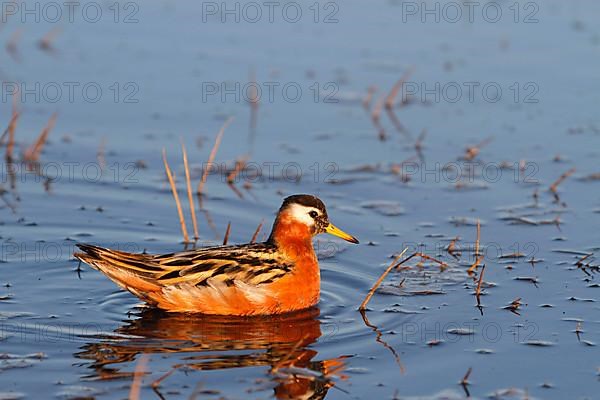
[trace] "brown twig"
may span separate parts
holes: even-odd
[[[180,223],[185,243],[189,243],[189,239],[186,226],[178,193],[175,184],[172,172],[169,166],[166,156],[166,150],[163,148],[162,152],[165,169],[171,188],[173,196],[175,200]]]
[[[256,229],[251,239],[250,243],[255,243],[255,242],[262,227],[264,222],[264,220],[262,220]]]
[[[481,228],[480,227],[480,221],[478,218],[477,223],[477,235],[475,245],[475,261],[467,271],[469,275],[473,273],[477,268],[479,264],[480,264],[484,257],[479,255],[480,237]]]
[[[369,291],[367,295],[359,307],[359,310],[362,311],[366,310],[366,306],[374,294],[377,289],[381,284],[385,278],[391,271],[393,269],[407,260],[407,259],[399,263],[396,262],[405,254],[408,249],[408,247],[395,257],[388,267],[379,278],[372,287]],[[408,257],[412,258],[413,256]]]
[[[469,385],[469,381],[468,380],[472,371],[472,369],[470,366],[467,371],[461,381],[461,384],[464,385]]]
[[[130,390],[129,396],[129,400],[138,400],[140,397],[140,392],[142,381],[142,379],[146,372],[144,370],[148,362],[149,357],[147,353],[142,354],[137,363],[135,369],[133,376],[133,381]]]
[[[557,202],[559,201],[559,198],[557,190],[558,186],[566,179],[573,174],[576,170],[575,168],[571,168],[560,176],[557,180],[552,183],[549,188],[549,191],[552,192]]]
[[[520,314],[518,311],[521,305],[521,297],[514,299],[510,304],[504,307],[504,309],[506,309],[512,312],[517,315],[521,315]]]
[[[186,180],[187,193],[191,214],[192,221],[193,225],[194,235],[194,241],[198,241],[199,237],[199,233],[198,228],[194,202],[193,199],[191,183],[189,167],[187,153],[185,145],[181,139],[182,154],[184,165],[185,174]]]
[[[490,143],[493,139],[493,137],[489,137],[484,140],[476,145],[467,147],[463,156],[463,159],[469,161],[474,159],[479,153],[482,147],[483,147]]]
[[[410,257],[418,256],[422,259],[424,259],[432,261],[440,265],[441,268],[447,268],[448,266],[448,264],[435,258],[423,253],[419,252],[415,253]]]
[[[410,67],[404,74],[396,83],[392,88],[389,93],[385,100],[385,107],[388,109],[392,109],[394,106],[394,101],[396,97],[402,86],[408,78],[412,73],[414,68]],[[401,102],[403,105],[404,98]]]
[[[168,372],[164,374],[160,377],[153,381],[150,386],[153,388],[151,389],[157,390],[162,382],[171,375],[177,370],[177,367],[172,367]]]
[[[476,231],[476,235],[475,252],[475,256],[478,257],[479,257],[480,237],[481,232],[480,219],[477,220]]]
[[[211,165],[213,161],[221,141],[226,128],[230,123],[233,119],[233,117],[229,117],[222,126],[219,131],[217,135],[212,149],[211,150],[207,164],[207,168],[204,171],[200,182],[197,189],[197,192],[199,196],[202,194],[202,190],[207,178],[208,173]]]
[[[13,113],[11,119],[7,128],[8,134],[8,139],[6,151],[6,159],[8,163],[12,162],[13,156],[13,152],[15,141],[15,136],[16,126],[20,113],[13,109]]]
[[[54,113],[50,118],[46,125],[40,134],[35,143],[30,146],[26,151],[24,157],[26,161],[34,162],[38,160],[41,152],[50,132],[53,128],[55,124],[57,116],[57,113]]]
[[[223,241],[223,245],[227,245],[230,232],[231,224],[231,222],[228,222],[228,223],[224,237]]]

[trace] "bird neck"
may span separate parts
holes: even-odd
[[[281,213],[275,220],[271,234],[268,241],[277,245],[279,249],[295,259],[307,256],[307,255],[314,256],[314,251],[312,243],[312,233],[310,227],[293,219],[288,213]]]

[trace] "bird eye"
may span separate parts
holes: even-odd
[[[317,217],[318,215],[319,214],[315,211],[310,211],[309,214],[309,216],[313,218],[313,219]]]

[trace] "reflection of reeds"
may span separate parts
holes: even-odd
[[[100,142],[97,153],[97,159],[99,166],[101,170],[104,170],[106,166],[106,159],[105,155],[106,151],[106,144],[107,140],[106,137],[103,137]]]
[[[252,149],[254,142],[257,123],[258,110],[259,106],[259,100],[260,100],[257,89],[256,76],[253,69],[250,73],[250,86],[251,92],[249,95],[250,113],[251,111],[250,120],[250,127],[249,144]]]
[[[185,243],[189,243],[189,239],[185,222],[179,197],[171,169],[170,168],[166,156],[166,152],[164,148],[162,152],[163,157],[163,161],[165,169],[166,174],[168,178],[172,193],[175,200],[180,223]]]
[[[305,343],[308,338],[309,340],[309,334],[306,334],[295,343],[285,356],[280,359],[271,369],[271,373],[277,373],[280,368],[290,361],[291,358],[301,346]],[[293,360],[292,363],[293,366]]]
[[[6,45],[6,49],[9,54],[13,59],[16,62],[20,62],[21,60],[18,49],[18,43],[20,39],[22,33],[22,29],[17,29],[11,36],[9,40]]]
[[[54,49],[53,43],[55,39],[61,31],[61,29],[57,27],[51,30],[47,33],[39,40],[38,45],[41,50],[51,53],[55,52],[55,47]]]
[[[372,85],[367,90],[367,94],[363,100],[362,99],[362,104],[365,109],[365,110],[369,111],[372,99],[377,90],[377,87]]]
[[[57,115],[55,112],[50,118],[35,142],[26,150],[24,157],[25,160],[31,162],[36,162],[39,158],[39,156],[46,142],[50,132],[53,128],[56,121]]]
[[[386,97],[381,97],[376,103],[371,114],[371,118],[374,125],[378,131],[378,136],[381,141],[386,140],[386,135],[385,131],[383,127],[380,123],[380,118],[384,103]]]
[[[468,399],[469,397],[470,399],[470,394],[468,388],[468,387],[470,384],[469,380],[468,380],[472,371],[472,369],[470,366],[460,382],[460,384],[463,388]]]
[[[248,156],[244,156],[236,160],[234,169],[229,172],[227,176],[227,183],[230,188],[234,191],[239,198],[243,198],[243,194],[239,191],[235,185],[235,181],[240,171],[244,169],[247,163]]]
[[[211,150],[208,161],[206,167],[203,172],[202,177],[197,189],[197,193],[199,197],[199,199],[202,194],[203,188],[207,178],[210,166],[214,160],[215,156],[220,144],[223,135],[226,128],[233,119],[233,117],[229,117],[222,126],[219,131],[217,135],[212,149]]]
[[[457,250],[456,246],[456,242],[460,239],[458,236],[451,241],[447,247],[446,251],[453,257],[456,259],[459,259],[461,255],[461,252]]]
[[[385,341],[382,338],[383,335],[380,329],[375,325],[371,323],[367,317],[365,310],[359,310],[362,317],[363,321],[367,327],[371,328],[376,334],[376,341],[381,344],[391,352],[394,357],[396,362],[399,367],[402,374],[404,374],[405,370],[404,366],[402,363],[399,355],[395,349]]]
[[[140,393],[142,381],[143,376],[146,374],[145,369],[149,358],[148,354],[142,354],[139,359],[136,365],[133,377],[133,381],[130,390],[129,396],[129,400],[136,400],[140,399]]]
[[[190,209],[193,227],[194,233],[194,241],[198,241],[199,237],[199,234],[195,209],[192,192],[189,167],[186,148],[185,149],[185,144],[181,141],[182,154],[184,166],[186,181],[187,192]]]
[[[477,305],[479,306],[481,305],[480,303],[481,287],[483,279],[485,269],[485,265],[483,265],[480,274],[476,290]]]

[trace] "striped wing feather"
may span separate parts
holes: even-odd
[[[273,282],[292,270],[293,264],[279,255],[274,245],[265,243],[231,246],[219,246],[161,255],[139,254],[122,252],[85,244],[77,245],[85,253],[76,253],[77,257],[87,263],[99,269],[114,268],[127,271],[161,286],[175,285],[184,283],[199,286],[207,286],[209,278],[211,283],[221,282],[228,286],[234,285],[235,280],[249,285],[256,286]]]

